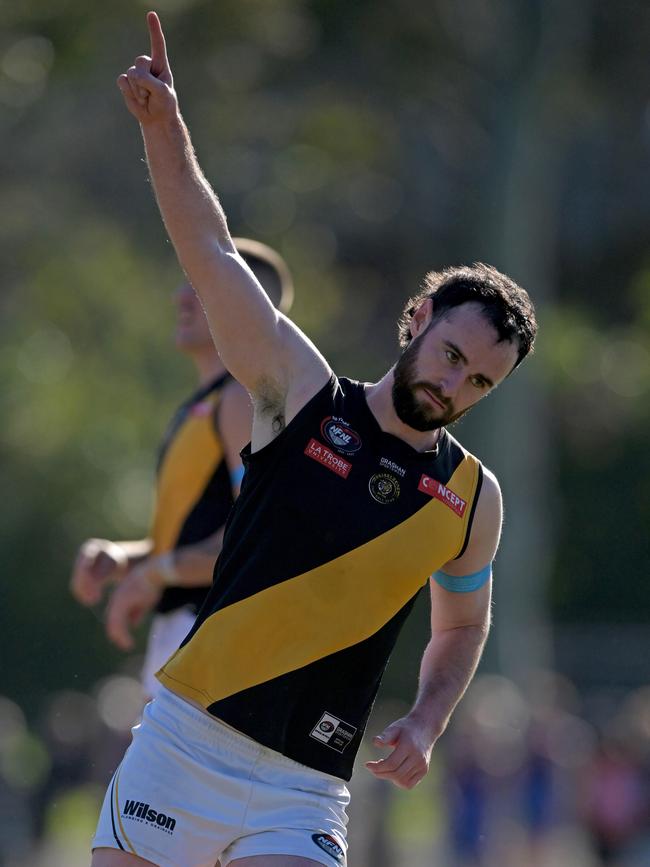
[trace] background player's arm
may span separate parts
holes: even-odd
[[[366,765],[377,777],[388,780],[403,788],[413,788],[427,772],[433,746],[445,729],[454,710],[474,675],[488,634],[490,621],[491,579],[473,592],[453,592],[445,589],[431,578],[431,638],[422,657],[417,698],[409,714],[388,726],[374,741],[376,746],[393,747],[393,751],[384,759]],[[464,576],[478,571],[491,562],[498,546],[502,520],[502,506],[500,490],[496,478],[486,470],[468,546],[462,557],[445,565],[442,570],[450,575]]]
[[[128,108],[141,124],[150,172],[162,217],[181,264],[202,300],[218,350],[227,368],[253,397],[256,411],[253,448],[261,448],[324,385],[330,374],[329,366],[314,346],[293,323],[275,309],[255,277],[235,249],[221,205],[198,165],[187,130],[180,114],[159,19],[154,12],[147,15],[151,43],[152,58],[141,56],[117,81]]]
[[[123,650],[130,650],[134,644],[130,629],[140,623],[145,615],[155,607],[166,587],[208,587],[212,582],[215,563],[223,545],[224,527],[220,527],[214,534],[192,545],[186,545],[172,551],[145,559],[127,574],[112,594],[107,610],[106,631],[110,640]],[[248,396],[239,383],[232,381],[224,389],[216,414],[215,420],[231,480],[233,497],[237,498],[241,481],[241,450],[250,438],[252,410]]]
[[[200,542],[182,547],[161,555],[148,557],[128,572],[112,593],[106,609],[106,633],[109,639],[122,650],[128,651],[135,647],[131,629],[139,625],[147,614],[153,610],[158,603],[166,587],[208,587],[212,582],[214,567],[222,548],[224,531],[222,526],[216,533]]]
[[[92,538],[87,540],[81,545],[74,564],[70,584],[70,591],[77,601],[86,606],[91,606],[100,602],[104,591],[108,584],[121,581],[130,568],[149,556],[152,548],[152,539],[147,539],[115,542],[107,539]]]
[[[244,388],[236,380],[231,380],[224,388],[220,402],[216,410],[214,422],[223,446],[225,460],[229,470],[234,499],[238,496],[243,473],[241,452],[245,445],[250,442],[253,419],[252,408],[250,399]]]

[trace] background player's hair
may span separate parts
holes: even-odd
[[[274,306],[282,312],[287,313],[291,308],[294,298],[294,289],[292,276],[286,263],[279,253],[263,243],[250,239],[236,236],[233,240],[238,252],[253,272],[269,296]]]
[[[475,302],[481,305],[487,318],[498,333],[500,341],[517,342],[518,356],[515,367],[532,351],[537,325],[534,307],[526,291],[511,279],[493,267],[479,262],[469,266],[450,267],[439,272],[432,271],[426,274],[419,293],[409,299],[398,323],[399,346],[405,348],[411,341],[410,322],[414,312],[426,299],[431,299],[433,307],[432,324],[442,318],[447,311],[464,303]]]

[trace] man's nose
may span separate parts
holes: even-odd
[[[445,376],[441,378],[439,385],[440,390],[444,397],[450,399],[454,397],[460,386],[463,376],[462,371],[450,371],[446,372]]]

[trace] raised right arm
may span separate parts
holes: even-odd
[[[217,197],[200,169],[187,129],[180,114],[160,21],[155,13],[149,12],[147,18],[151,41],[151,57],[139,56],[128,72],[117,79],[129,111],[140,121],[151,176],[162,217],[181,264],[202,300],[217,348],[227,368],[252,396],[255,409],[256,448],[263,444],[259,439],[272,438],[280,416],[286,422],[324,385],[331,373],[328,364],[311,342],[293,323],[275,309],[251,271],[237,253],[228,229],[225,215]]]

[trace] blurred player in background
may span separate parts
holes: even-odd
[[[225,521],[239,490],[243,469],[239,452],[250,439],[252,411],[247,393],[228,373],[215,347],[203,309],[191,285],[185,281],[174,293],[177,315],[175,342],[177,349],[191,358],[197,371],[198,387],[173,416],[159,448],[154,516],[147,539],[118,542],[97,538],[86,540],[79,550],[71,580],[71,592],[80,603],[90,607],[100,602],[108,585],[114,585],[107,607],[106,631],[110,640],[123,650],[131,650],[134,643],[129,630],[154,610],[142,674],[143,693],[152,698],[161,686],[154,675],[190,630],[212,578],[214,563],[221,549]],[[289,310],[293,296],[292,280],[286,264],[277,253],[261,243],[241,238],[235,240],[238,250],[280,310]]]
[[[147,706],[132,743],[108,788],[94,841],[93,867],[133,867],[149,862],[167,867],[228,867],[330,867],[346,863],[346,787],[383,671],[402,625],[420,589],[428,583],[431,597],[431,638],[422,656],[419,690],[411,710],[374,739],[389,755],[365,765],[374,776],[410,790],[427,774],[432,750],[476,669],[489,630],[492,563],[500,537],[502,510],[498,480],[445,429],[511,374],[532,348],[537,323],[528,294],[498,270],[482,264],[426,274],[421,292],[407,302],[399,328],[401,355],[379,381],[371,384],[337,376],[311,341],[273,306],[233,244],[222,207],[200,169],[179,109],[159,18],[148,13],[152,57],[141,56],[117,81],[128,109],[139,121],[158,204],[178,257],[202,299],[220,357],[253,398],[253,423],[241,492],[228,523],[214,581],[189,635],[157,675],[165,688]]]

